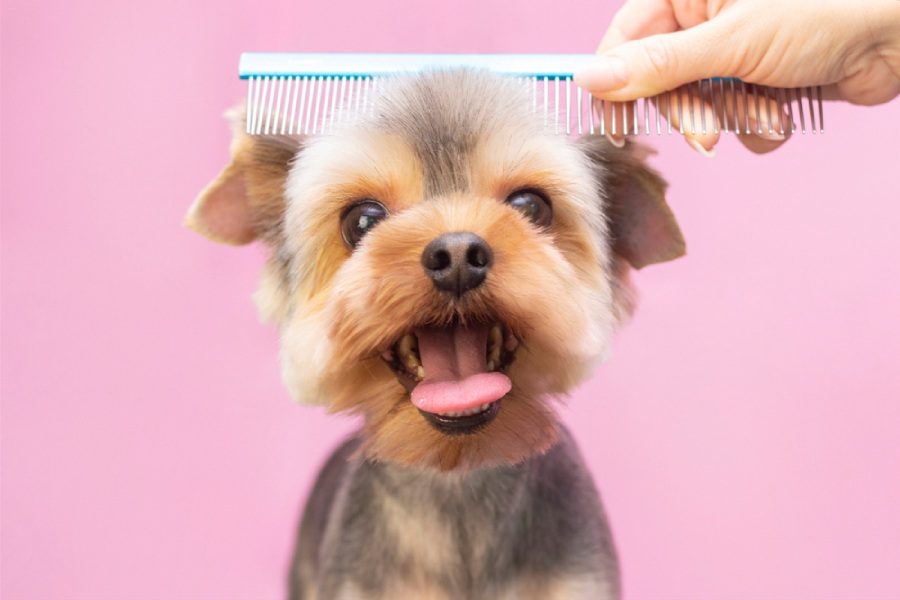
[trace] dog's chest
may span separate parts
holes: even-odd
[[[364,464],[357,470],[345,491],[326,543],[334,552],[336,571],[353,571],[352,579],[365,588],[382,590],[403,585],[414,589],[434,585],[436,589],[453,590],[467,598],[468,590],[511,578],[514,570],[514,554],[526,520],[523,499],[529,483],[528,474],[522,469],[505,469],[490,476],[451,477],[433,473],[426,474],[389,466]]]
[[[356,463],[346,474],[328,519],[329,523],[319,556],[323,558],[319,592],[329,598],[470,600],[607,598],[616,596],[615,558],[605,521],[591,485],[564,444],[546,455],[518,466],[487,470],[464,476],[450,476],[373,463]]]

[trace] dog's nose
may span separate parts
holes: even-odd
[[[430,242],[426,247],[422,256],[422,263],[425,271],[439,290],[447,291],[459,297],[466,292],[479,286],[484,280],[493,260],[493,255],[489,245],[479,236],[470,232],[455,232],[441,235]]]

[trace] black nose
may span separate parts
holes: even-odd
[[[466,292],[477,287],[483,282],[492,263],[493,257],[490,247],[482,238],[472,232],[455,232],[442,235],[431,241],[426,247],[422,256],[422,263],[425,271],[439,290],[450,292],[459,297]]]

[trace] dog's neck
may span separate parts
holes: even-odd
[[[517,465],[485,467],[472,470],[462,470],[440,471],[434,468],[418,469],[390,462],[366,463],[365,467],[379,483],[386,494],[410,506],[436,506],[447,512],[468,508],[477,499],[481,512],[504,514],[513,506],[517,506],[533,475],[533,458]]]

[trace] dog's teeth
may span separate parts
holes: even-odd
[[[411,334],[407,334],[402,337],[398,343],[398,351],[401,361],[408,371],[414,374],[420,379],[424,378],[424,371],[418,353],[417,338]]]
[[[486,403],[479,406],[470,408],[462,411],[453,411],[442,413],[437,413],[441,416],[453,418],[472,416],[486,411],[490,407],[491,403]]]
[[[494,325],[490,331],[488,337],[487,352],[488,370],[493,371],[495,366],[499,364],[500,360],[501,348],[503,341],[503,335],[500,325]]]
[[[398,351],[401,356],[407,355],[411,353],[413,349],[417,349],[417,340],[415,336],[411,334],[406,334],[399,340],[398,347]]]
[[[408,372],[420,379],[424,379],[424,368],[419,360],[417,356],[411,354],[404,357],[403,362]]]

